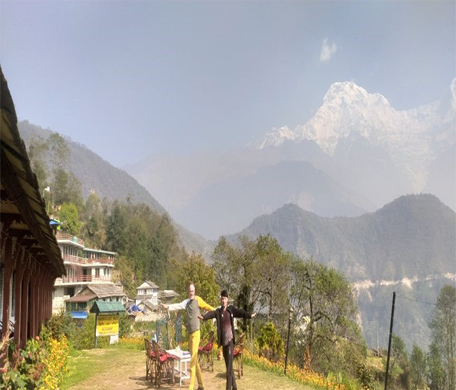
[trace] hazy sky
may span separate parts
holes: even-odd
[[[317,110],[327,89],[333,82],[351,80],[371,92],[382,93],[396,109],[406,109],[430,102],[441,97],[456,74],[456,13],[454,1],[340,2],[210,1],[0,1],[0,48],[1,64],[15,102],[18,118],[61,133],[85,145],[119,168],[157,153],[188,154],[200,151],[224,151],[246,145],[276,127],[287,125],[291,128],[308,120]]]

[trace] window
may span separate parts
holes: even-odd
[[[101,269],[97,268],[95,270],[95,277],[98,278],[100,277],[100,270]]]
[[[75,291],[74,287],[66,287],[68,288],[64,288],[64,295],[67,295],[71,297],[75,295]]]

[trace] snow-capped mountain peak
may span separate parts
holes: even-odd
[[[386,151],[396,165],[408,174],[416,190],[420,190],[425,183],[430,164],[435,157],[435,152],[455,144],[456,80],[454,78],[446,96],[439,101],[405,111],[396,111],[384,96],[378,93],[370,93],[353,82],[337,82],[331,85],[323,99],[323,103],[314,116],[306,123],[292,130],[285,126],[267,133],[264,139],[256,144],[259,149],[269,146],[279,146],[286,140],[300,142],[304,139],[314,141],[327,155],[332,156],[341,140],[362,138]],[[437,134],[436,129],[440,129]]]

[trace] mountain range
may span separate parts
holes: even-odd
[[[241,149],[224,154],[204,153],[186,157],[156,156],[124,168],[134,177],[182,224],[210,239],[215,239],[224,234],[232,234],[242,228],[248,220],[288,203],[294,203],[306,210],[327,216],[359,215],[367,211],[374,211],[402,195],[423,192],[434,194],[452,209],[456,210],[456,80],[453,80],[447,92],[440,100],[408,110],[395,110],[383,95],[371,93],[352,82],[339,82],[332,85],[324,97],[322,104],[313,117],[304,124],[291,129],[286,126],[267,132],[264,137]],[[318,171],[329,183],[321,186],[311,184]],[[274,174],[278,173],[287,186],[278,186]],[[323,191],[327,194],[326,203],[319,200]],[[310,164],[313,168],[302,169],[302,161]],[[239,202],[239,192],[244,200]],[[258,195],[259,188],[264,190]]]
[[[433,195],[421,194],[400,197],[377,211],[356,217],[322,217],[304,210],[294,204],[287,204],[270,214],[258,217],[246,228],[235,235],[226,236],[232,241],[241,234],[254,239],[261,234],[269,234],[277,240],[285,250],[305,258],[313,257],[317,261],[342,271],[352,282],[392,280],[401,280],[405,277],[411,280],[420,280],[435,275],[456,274],[456,213]]]
[[[421,194],[400,197],[377,211],[356,217],[343,217],[325,218],[304,210],[293,204],[288,204],[270,214],[256,218],[249,226],[236,235],[226,236],[234,244],[240,235],[254,238],[261,234],[269,234],[276,239],[284,249],[306,259],[310,258],[339,270],[347,277],[354,287],[359,305],[361,323],[369,346],[376,346],[378,337],[380,346],[387,346],[393,290],[397,293],[395,326],[394,332],[404,340],[409,348],[415,343],[426,349],[430,334],[428,325],[432,309],[442,286],[446,283],[456,284],[456,213],[433,195]]]

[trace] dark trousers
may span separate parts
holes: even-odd
[[[234,347],[233,340],[231,340],[228,345],[224,346],[223,347],[223,354],[225,362],[226,368],[226,390],[238,389],[237,388],[235,379],[235,375],[233,369],[233,355]]]

